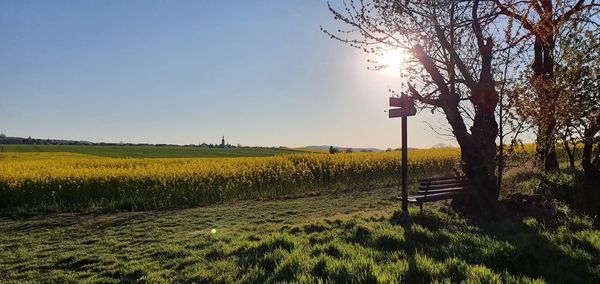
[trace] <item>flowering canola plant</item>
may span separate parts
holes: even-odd
[[[29,207],[62,211],[111,207],[139,210],[210,204],[227,200],[252,198],[331,188],[336,185],[368,184],[378,181],[387,181],[392,184],[398,183],[401,170],[401,152],[384,152],[380,153],[355,153],[334,155],[319,153],[296,154],[270,157],[242,158],[179,158],[157,159],[106,158],[87,155],[63,153],[0,153],[0,208]],[[457,162],[461,153],[456,149],[435,149],[431,150],[414,150],[409,152],[409,175],[414,178],[450,172]]]

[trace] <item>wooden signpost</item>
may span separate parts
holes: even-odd
[[[414,108],[402,108],[390,109],[389,112],[389,118],[393,118],[402,117],[412,116],[416,114],[416,108],[412,107]]]
[[[408,176],[407,149],[407,120],[408,116],[414,116],[416,113],[416,109],[414,104],[414,100],[410,97],[404,95],[400,97],[389,97],[389,103],[390,107],[398,107],[389,110],[389,118],[394,118],[401,117],[402,147],[402,214],[406,216],[408,215],[408,204],[407,200],[408,196],[407,194]]]

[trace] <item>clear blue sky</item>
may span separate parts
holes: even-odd
[[[399,120],[386,118],[388,88],[398,88],[401,78],[366,70],[368,55],[330,39],[320,31],[319,26],[336,28],[337,24],[323,1],[124,1],[52,1],[0,0],[0,132],[10,135],[115,142],[186,143],[218,143],[222,134],[233,144],[272,146],[299,146],[329,144],[358,147],[399,147]],[[424,112],[411,119],[409,126],[409,144],[414,147],[428,147],[437,143],[454,143],[430,131],[424,120],[437,125],[439,117]]]

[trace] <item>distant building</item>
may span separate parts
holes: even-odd
[[[226,148],[226,145],[225,140],[223,135],[221,142],[221,145],[220,143],[219,148]]]

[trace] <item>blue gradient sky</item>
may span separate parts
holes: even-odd
[[[0,0],[0,132],[8,135],[118,142],[186,143],[218,143],[222,134],[233,144],[272,146],[299,146],[329,144],[358,147],[399,147],[399,120],[386,118],[388,90],[399,87],[400,78],[366,69],[368,55],[330,39],[320,31],[319,26],[336,28],[337,24],[322,1],[50,1]],[[411,119],[409,126],[409,144],[414,147],[427,147],[439,143],[454,143],[430,131],[425,121],[438,126],[440,117],[423,112]]]

